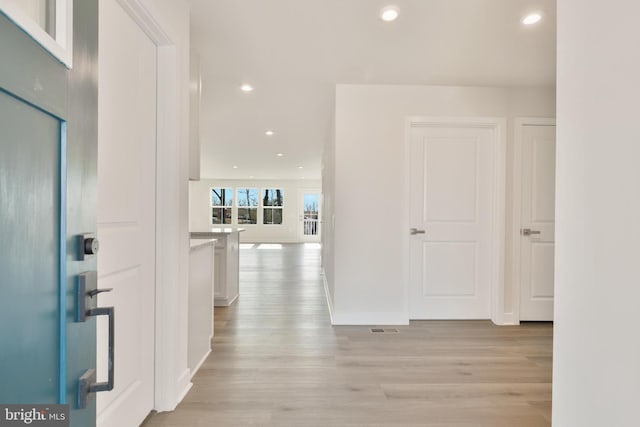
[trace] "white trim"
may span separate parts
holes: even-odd
[[[211,353],[211,349],[209,349],[199,362],[196,365],[192,371],[190,371],[190,379],[192,379],[202,366]],[[211,339],[214,337],[212,336],[209,338]]]
[[[56,5],[56,29],[64,29],[64,31],[56,31],[56,35],[55,39],[50,35],[18,6],[20,0],[0,0],[0,10],[12,21],[59,61],[69,68],[72,68],[73,58],[73,0],[57,0]]]
[[[333,313],[334,310],[330,292],[329,291],[329,287],[324,268],[323,267],[322,272],[323,282],[326,300],[327,300],[327,304],[329,312],[330,320],[332,325],[335,325]]]
[[[214,306],[219,307],[223,307],[222,306],[226,307],[230,306],[239,298],[239,294],[234,296],[230,301],[228,297],[220,298],[222,297],[214,298]]]
[[[180,392],[174,406],[171,410],[174,410],[177,406],[186,396],[194,384],[191,381],[191,371],[187,367],[182,373],[178,379],[178,389]]]
[[[340,325],[344,326],[353,325],[408,325],[409,321],[406,313],[402,312],[359,312],[355,313],[347,313],[343,314],[337,313],[333,313],[332,320],[332,325]]]
[[[516,325],[520,324],[520,297],[521,285],[520,281],[521,265],[521,242],[520,231],[521,227],[522,185],[522,145],[523,141],[522,132],[525,126],[555,126],[557,121],[553,118],[545,118],[519,117],[514,119],[513,168],[512,207],[512,249],[511,253],[512,261],[512,273],[511,277],[512,285],[512,302],[513,306],[512,319],[512,324]]]
[[[447,127],[451,126],[462,127],[491,129],[494,134],[494,161],[492,199],[493,216],[492,225],[492,250],[491,319],[495,324],[501,325],[506,323],[508,316],[504,309],[504,302],[505,286],[504,281],[506,216],[505,218],[506,200],[506,119],[499,117],[424,117],[416,116],[406,118],[405,139],[405,187],[404,191],[405,205],[404,230],[409,230],[410,224],[410,203],[409,190],[411,177],[410,172],[411,132],[412,128],[427,127]],[[409,319],[410,271],[410,241],[408,231],[404,236],[403,252],[405,261],[403,282],[405,286],[405,313]]]
[[[179,223],[179,212],[174,203],[178,197],[180,168],[178,163],[180,146],[178,135],[180,127],[179,119],[175,113],[175,106],[179,97],[179,85],[176,65],[178,60],[176,46],[156,17],[154,11],[149,9],[139,0],[117,0],[119,4],[157,47],[156,140],[156,247],[155,344],[154,409],[160,412],[174,410],[178,404],[186,395],[192,386],[189,369],[184,370],[182,352],[186,350],[186,343],[181,342],[182,334],[177,319],[186,314],[179,303],[184,284],[181,280],[179,261],[181,257],[181,246]]]
[[[151,12],[147,10],[146,6],[139,0],[116,0],[120,5],[142,30],[158,47],[171,45],[173,44],[172,40],[153,16]]]

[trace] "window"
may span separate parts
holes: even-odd
[[[258,189],[250,188],[237,188],[237,201],[238,211],[237,216],[238,224],[257,224],[257,216],[259,200]]]
[[[283,218],[283,193],[281,189],[265,189],[263,199],[263,224],[282,224]]]
[[[211,195],[212,219],[212,224],[232,224],[232,218],[233,192],[231,188],[211,188]]]
[[[73,0],[0,0],[0,11],[7,16],[39,44],[69,68],[72,66]]]

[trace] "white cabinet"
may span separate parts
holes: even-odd
[[[191,239],[216,239],[215,252],[215,269],[214,302],[215,306],[230,306],[239,297],[239,233],[245,230],[242,228],[212,228],[211,231],[203,232],[191,232]]]
[[[211,342],[214,332],[214,325],[213,321],[214,309],[213,296],[215,264],[215,247],[216,241],[212,239],[191,240],[191,245],[189,261],[189,294],[188,337],[188,366],[193,376],[210,352],[211,348]]]

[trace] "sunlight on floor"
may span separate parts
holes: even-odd
[[[255,245],[252,243],[243,243],[245,244],[240,244],[240,249],[252,249]]]
[[[305,249],[321,249],[321,247],[322,247],[320,243],[305,243],[304,246]]]
[[[260,250],[265,249],[275,249],[280,250],[283,248],[282,244],[261,244],[256,248]]]

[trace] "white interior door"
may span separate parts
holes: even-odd
[[[521,176],[522,190],[520,244],[520,320],[553,320],[554,270],[554,256],[555,192],[555,125],[524,125],[522,129],[521,150]]]
[[[477,127],[435,126],[431,127],[415,127],[411,129],[410,214],[413,233],[410,237],[410,295],[409,310],[411,319],[491,319],[492,254],[493,250],[492,241],[494,174],[494,152],[496,141],[493,129]]]
[[[321,194],[317,191],[301,191],[299,195],[299,216],[300,230],[299,228],[300,241],[305,242],[320,242],[321,238],[321,218],[320,214],[321,200]]]
[[[98,426],[138,426],[153,408],[154,391],[155,231],[156,119],[156,46],[115,0],[101,0],[100,12],[98,187],[98,234],[101,244],[98,266],[99,288],[113,288],[112,292],[100,295],[100,305],[115,306],[115,387],[112,392],[99,394],[97,400]],[[106,324],[98,324],[98,355],[106,355],[107,351],[99,348],[106,345]],[[99,376],[105,372],[106,360],[98,359]]]

